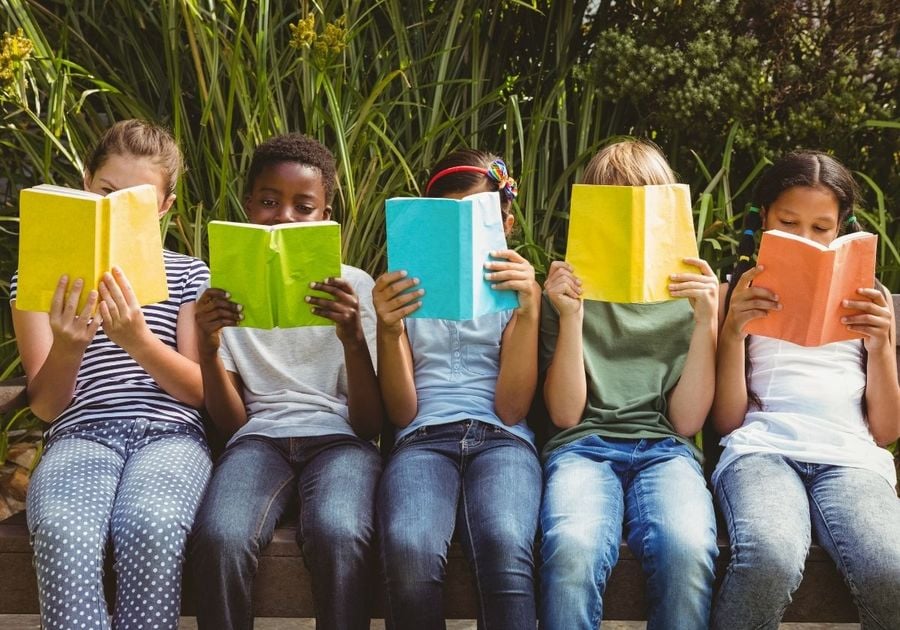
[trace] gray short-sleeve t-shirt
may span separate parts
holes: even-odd
[[[317,326],[268,330],[234,327],[223,329],[219,355],[226,369],[239,375],[244,385],[243,395],[249,421],[231,437],[229,443],[248,435],[260,435],[273,438],[317,436],[335,434],[355,435],[349,421],[347,401],[347,379],[343,347],[336,334],[334,326]],[[359,301],[363,330],[374,366],[376,365],[375,316],[371,294],[374,282],[367,272],[342,264],[342,277],[351,284]]]

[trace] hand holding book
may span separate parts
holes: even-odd
[[[314,314],[335,322],[336,328],[336,335],[345,347],[351,343],[366,344],[361,321],[358,298],[349,282],[341,278],[329,278],[321,282],[314,282],[310,284],[310,288],[328,294],[328,298],[319,297],[311,295],[305,297],[305,301],[311,305],[311,309]]]

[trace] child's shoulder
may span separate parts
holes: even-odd
[[[374,279],[368,273],[363,270],[353,266],[341,264],[341,276],[350,283],[358,295],[361,291],[370,292],[374,285]]]
[[[200,259],[187,255],[164,249],[163,251],[164,263],[168,271],[204,272],[208,275],[209,270],[207,265]]]

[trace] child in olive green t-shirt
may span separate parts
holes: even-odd
[[[648,629],[705,629],[708,625],[717,550],[715,517],[696,449],[689,438],[700,430],[713,401],[718,299],[718,281],[706,261],[689,258],[684,261],[699,271],[672,275],[671,296],[688,299],[651,304],[619,304],[583,301],[577,271],[565,262],[553,262],[545,287],[541,333],[541,361],[546,375],[544,395],[550,418],[559,431],[545,447],[545,483],[540,522],[542,530],[541,627],[549,630],[596,629],[602,615],[602,597],[608,576],[616,562],[624,525],[626,539],[648,578]],[[647,142],[627,141],[608,146],[589,163],[583,183],[638,186],[676,183],[674,175],[658,149]]]

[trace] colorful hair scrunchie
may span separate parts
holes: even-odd
[[[502,159],[498,158],[492,162],[487,170],[486,175],[491,179],[497,182],[499,191],[508,199],[512,200],[516,198],[518,193],[517,183],[509,174],[505,163]]]
[[[461,165],[449,167],[438,172],[429,180],[424,193],[428,195],[434,183],[439,179],[447,175],[459,172],[475,172],[483,174],[498,184],[498,191],[504,199],[512,200],[517,197],[518,190],[516,181],[509,176],[507,167],[503,159],[497,158],[486,168],[469,165]]]

